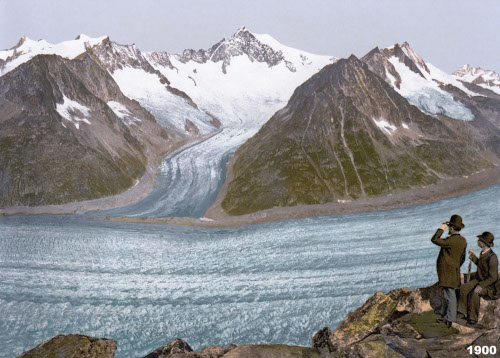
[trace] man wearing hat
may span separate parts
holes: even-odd
[[[477,272],[471,273],[470,281],[461,286],[458,307],[459,315],[463,315],[467,320],[469,325],[477,324],[481,297],[492,299],[496,299],[500,297],[500,285],[498,273],[498,258],[491,248],[494,246],[494,236],[489,232],[484,232],[478,236],[478,245],[481,249],[480,257],[478,258],[472,249],[469,250],[469,256],[472,262],[477,265]]]
[[[437,320],[451,326],[451,322],[456,322],[457,314],[457,301],[455,289],[459,288],[461,283],[460,274],[460,268],[465,260],[465,252],[467,244],[466,239],[460,235],[460,231],[464,226],[462,219],[459,215],[452,215],[450,221],[443,223],[431,239],[433,243],[441,247],[437,261],[437,270],[439,282],[443,295],[443,302],[441,307],[438,312],[443,317]],[[445,239],[440,238],[447,226],[449,230],[449,235]]]

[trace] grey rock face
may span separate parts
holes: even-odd
[[[387,75],[388,71],[396,80],[394,84],[397,88],[400,88],[401,78],[399,74],[395,69],[393,65],[388,61],[387,57],[382,54],[378,47],[376,47],[363,57],[361,60],[367,64],[371,71],[378,75],[380,77],[387,81],[385,82],[391,83]]]
[[[44,342],[32,349],[21,354],[16,358],[52,358],[56,357],[73,358],[113,358],[116,350],[116,342],[111,339],[90,337],[81,335],[60,335]]]
[[[264,62],[271,67],[283,62],[291,72],[295,72],[296,69],[291,62],[287,61],[281,51],[276,51],[269,46],[260,42],[255,36],[244,27],[243,27],[229,39],[223,39],[208,50],[200,50],[196,51],[191,49],[186,50],[181,54],[175,55],[176,59],[183,63],[190,61],[194,61],[198,63],[206,63],[207,61],[218,62],[222,61],[222,71],[227,74],[227,69],[231,62],[231,58],[242,55],[247,55],[251,61]]]
[[[148,53],[144,56],[146,57],[148,61],[156,63],[162,66],[167,67],[171,69],[175,68],[172,64],[170,60],[170,56],[167,52],[159,51],[153,51]]]
[[[424,60],[412,50],[407,42],[404,42],[402,45],[396,44],[391,48],[387,48],[380,51],[387,58],[394,56],[396,57],[414,72],[418,74],[423,78],[426,78],[422,73],[417,64],[421,67],[428,73],[430,72]]]
[[[3,154],[0,158],[0,207],[11,206],[29,206],[57,204],[90,199],[116,194],[133,185],[143,174],[151,154],[166,151],[178,138],[169,135],[166,130],[157,124],[153,116],[136,102],[125,97],[109,74],[87,55],[78,60],[67,60],[54,55],[39,55],[0,78],[0,148]],[[112,109],[113,104],[118,105],[120,110]]]
[[[86,52],[92,57],[105,69],[112,74],[115,71],[124,67],[129,67],[141,69],[149,73],[158,75],[163,83],[168,85],[170,82],[165,76],[158,71],[154,69],[138,48],[134,45],[122,45],[111,41],[108,37],[100,43],[93,46],[86,45]]]

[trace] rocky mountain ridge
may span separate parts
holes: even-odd
[[[58,204],[107,196],[121,192],[136,183],[158,155],[166,152],[183,138],[174,133],[170,133],[156,123],[155,118],[135,101],[125,97],[112,77],[88,55],[76,60],[67,60],[55,55],[38,55],[0,78],[0,144],[3,154],[0,160],[0,206],[28,206]]]
[[[53,45],[43,40],[35,41],[23,37],[18,44],[9,50],[0,51],[0,66],[1,74],[4,74],[39,54],[55,54],[68,59],[77,59],[88,54],[117,81],[121,89],[128,96],[136,100],[154,114],[160,124],[172,131],[176,131],[179,135],[192,136],[198,136],[194,132],[186,130],[186,117],[196,128],[196,133],[208,134],[218,128],[212,124],[213,117],[198,108],[197,104],[184,92],[170,85],[170,81],[161,73],[152,67],[149,61],[135,45],[122,45],[112,41],[108,36],[92,38],[82,34],[72,40]],[[153,89],[145,92],[144,89],[135,85],[143,82]],[[127,71],[125,76],[119,75],[122,71]]]
[[[483,123],[453,119],[443,116],[438,119],[425,113],[409,103],[382,77],[373,72],[375,60],[382,67],[386,59],[379,51],[371,51],[371,67],[353,56],[327,66],[295,90],[286,107],[277,112],[261,129],[258,133],[237,150],[233,171],[234,177],[228,184],[226,196],[220,205],[230,215],[239,215],[279,206],[307,205],[349,200],[433,184],[450,177],[463,176],[493,166],[498,162],[497,150],[498,130],[491,130],[493,121],[481,116]],[[484,142],[489,140],[492,145],[485,149]],[[450,166],[450,161],[461,165]]]

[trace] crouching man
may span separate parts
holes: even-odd
[[[461,283],[460,272],[460,268],[465,260],[465,252],[467,244],[466,239],[460,235],[460,231],[464,226],[462,219],[459,215],[453,215],[449,221],[441,225],[432,238],[431,241],[435,244],[441,247],[437,261],[437,271],[439,283],[438,283],[442,290],[443,296],[443,302],[441,308],[437,313],[443,316],[437,320],[443,322],[450,326],[452,322],[456,322],[457,314],[457,299],[455,289],[459,288]],[[449,230],[449,235],[445,238],[440,238],[447,226]]]
[[[471,326],[475,325],[478,319],[480,304],[480,298],[498,299],[500,295],[500,284],[498,274],[498,258],[491,248],[493,246],[494,236],[489,232],[484,232],[478,236],[478,245],[482,250],[478,259],[473,250],[469,250],[469,256],[472,262],[477,265],[477,272],[471,273],[470,281],[464,284],[460,288],[460,293],[458,305],[458,311],[460,316],[464,316],[467,320],[467,324]]]

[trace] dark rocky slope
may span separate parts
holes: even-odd
[[[132,186],[142,176],[153,157],[167,151],[182,138],[174,133],[170,134],[156,122],[154,117],[136,102],[124,96],[111,76],[88,56],[75,60],[67,60],[55,55],[38,55],[0,78],[0,191],[0,207],[17,206],[33,206],[64,203],[92,199],[119,193]],[[110,108],[109,102],[115,105],[115,109]]]
[[[424,113],[401,96],[383,79],[370,70],[365,63],[352,56],[326,67],[295,90],[286,107],[276,113],[261,129],[258,133],[236,151],[233,169],[233,180],[228,183],[226,195],[220,206],[231,215],[246,214],[278,206],[284,207],[305,204],[320,204],[392,193],[412,188],[423,187],[453,177],[460,177],[494,165],[498,158],[498,145],[493,138],[499,134],[498,129],[485,120],[468,122],[442,116],[438,119]]]

